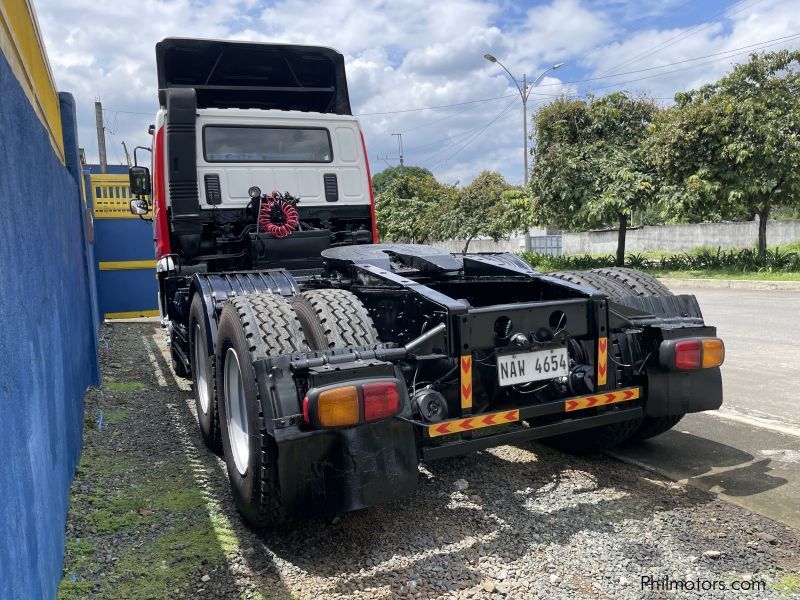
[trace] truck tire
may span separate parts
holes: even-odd
[[[268,294],[253,294],[232,299],[224,307],[220,318],[216,351],[217,373],[217,393],[222,440],[226,465],[236,506],[248,524],[256,528],[262,528],[281,523],[285,518],[281,508],[275,445],[267,430],[267,424],[273,415],[263,414],[260,394],[253,362],[266,357],[308,350],[299,320],[289,303],[280,296]]]
[[[596,273],[588,271],[558,271],[547,275],[576,284],[593,288],[606,293],[612,299],[620,298],[630,294],[628,288],[614,279],[604,277]]]
[[[222,450],[218,406],[216,394],[216,362],[213,347],[209,353],[207,341],[208,337],[207,331],[208,327],[207,316],[200,296],[196,294],[191,302],[189,318],[189,344],[193,390],[198,421],[200,431],[206,445],[213,451],[219,454]]]
[[[645,417],[644,421],[640,427],[633,435],[631,439],[638,441],[657,436],[671,429],[680,422],[685,415],[685,414],[671,415],[660,417]]]
[[[653,295],[662,296],[666,296],[673,295],[671,291],[662,283],[652,276],[637,270],[620,267],[594,269],[592,272],[614,280],[624,285],[637,295],[642,296],[649,296]]]
[[[574,454],[589,454],[602,452],[620,444],[631,438],[639,428],[642,423],[642,419],[635,419],[585,430],[573,432],[552,437],[544,440],[550,445],[564,452]]]
[[[607,269],[595,269],[593,272],[625,284],[636,296],[670,296],[674,295],[666,286],[653,277],[645,273],[631,269],[614,267]],[[631,437],[631,441],[639,441],[659,435],[674,427],[686,414],[681,414],[658,417],[645,416],[640,426]]]
[[[307,336],[308,342],[313,350],[327,350],[337,348],[372,346],[379,343],[377,331],[372,320],[362,302],[350,291],[335,289],[323,289],[304,292],[292,298],[292,304]]]

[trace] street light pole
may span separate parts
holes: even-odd
[[[544,71],[534,80],[532,84],[528,85],[526,74],[523,74],[522,83],[521,87],[517,80],[504,64],[492,55],[487,53],[483,57],[489,61],[497,64],[504,69],[517,88],[522,100],[523,112],[523,153],[524,157],[523,162],[524,169],[523,178],[524,186],[526,189],[528,184],[529,170],[528,134],[528,124],[527,101],[531,92],[545,76],[548,73],[561,67],[564,63],[555,64]],[[531,249],[530,233],[528,229],[524,232],[525,250],[528,251]]]

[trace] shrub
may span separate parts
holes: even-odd
[[[689,253],[672,254],[650,259],[643,254],[630,254],[625,256],[625,267],[647,271],[696,271],[775,272],[800,272],[800,252],[782,250],[777,247],[773,250],[767,250],[762,260],[755,249],[733,249],[729,250],[702,248]],[[522,252],[521,257],[539,271],[547,272],[569,270],[586,270],[614,266],[615,257],[611,255],[600,256],[584,255],[554,256],[529,252]]]

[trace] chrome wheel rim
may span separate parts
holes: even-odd
[[[208,413],[210,402],[207,381],[207,358],[205,354],[205,346],[200,327],[198,323],[195,328],[194,343],[194,362],[193,367],[195,375],[195,385],[197,390],[200,407],[204,415]]]
[[[224,391],[226,414],[226,420],[231,451],[235,465],[240,475],[245,475],[249,460],[249,431],[247,419],[246,403],[239,362],[237,354],[233,348],[229,348],[225,356],[224,375]]]

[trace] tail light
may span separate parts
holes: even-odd
[[[676,343],[674,348],[675,354],[674,364],[676,369],[681,370],[694,370],[700,368],[701,364],[701,345],[700,340],[693,339],[691,340],[683,340]]]
[[[381,382],[377,383],[364,384],[362,388],[364,400],[364,417],[366,421],[373,421],[397,414],[400,402],[400,396],[396,383],[392,382]]]
[[[339,384],[310,389],[303,400],[302,407],[305,422],[312,427],[344,427],[356,425],[365,422],[372,422],[394,416],[401,412],[405,390],[397,378],[376,379],[373,378],[346,382]]]
[[[723,340],[716,338],[685,338],[674,340],[666,340],[662,342],[659,352],[660,362],[663,367],[670,369],[684,371],[713,368],[723,364],[725,353]]]

